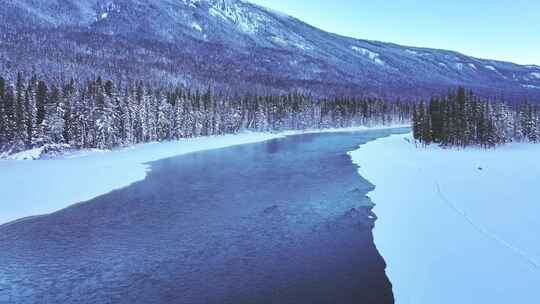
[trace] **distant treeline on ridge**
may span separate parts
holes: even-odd
[[[153,88],[140,81],[121,85],[99,78],[82,83],[75,80],[60,84],[43,81],[35,75],[27,79],[20,72],[13,83],[7,83],[5,79],[0,77],[0,152],[11,153],[47,145],[60,145],[65,148],[79,149],[92,148],[108,149],[114,147],[154,141],[171,140],[191,137],[237,133],[244,130],[269,131],[338,128],[355,126],[388,125],[411,123],[412,103],[389,102],[378,98],[349,97],[326,99],[316,99],[305,94],[295,93],[283,95],[247,95],[237,96],[213,91],[212,87],[202,91],[183,87],[169,88]]]
[[[140,143],[212,135],[231,134],[246,130],[266,132],[271,131],[318,129],[382,125],[412,124],[415,139],[426,145],[434,143],[449,147],[477,145],[485,147],[491,147],[514,141],[540,142],[540,113],[538,105],[527,103],[510,104],[500,101],[487,100],[461,88],[445,97],[434,97],[428,102],[399,102],[370,97],[346,97],[319,99],[299,92],[281,95],[258,95],[254,94],[234,95],[221,92],[214,92],[211,86],[203,90],[180,87],[155,88],[138,81],[121,85],[99,78],[82,83],[74,80],[59,84],[45,82],[34,75],[28,79],[19,72],[13,84],[0,77],[0,152],[9,154],[37,147],[53,146],[65,149],[110,148]]]

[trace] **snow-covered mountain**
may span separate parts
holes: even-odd
[[[53,70],[55,77],[88,76],[124,77],[148,80],[155,82],[184,83],[205,85],[209,82],[237,89],[268,89],[282,91],[307,89],[321,95],[367,93],[386,96],[425,96],[435,93],[446,93],[448,88],[463,85],[482,94],[519,98],[540,98],[540,67],[474,58],[456,52],[414,47],[407,47],[389,43],[354,39],[326,32],[311,26],[293,17],[239,0],[6,0],[0,12],[0,67],[3,72],[21,69],[50,74]]]

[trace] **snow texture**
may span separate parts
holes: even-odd
[[[533,72],[535,73],[530,73],[530,77],[536,79],[540,79],[540,72]]]
[[[404,51],[410,54],[417,55],[418,55],[420,54],[416,51],[408,49],[407,49]]]
[[[0,191],[0,224],[5,223],[25,217],[46,214],[60,210],[74,203],[88,200],[113,190],[127,186],[145,178],[148,167],[145,163],[184,154],[205,150],[221,148],[235,145],[259,142],[275,138],[302,133],[356,131],[367,130],[366,126],[352,128],[316,130],[306,131],[291,131],[279,133],[262,133],[248,132],[232,135],[205,137],[158,143],[141,144],[128,148],[111,151],[95,150],[77,153],[66,157],[53,159],[29,161],[20,161],[25,160],[38,159],[43,150],[38,149],[23,152],[10,156],[10,160],[0,160],[0,183],[2,187]],[[370,129],[389,128],[387,127],[372,127]]]
[[[40,158],[43,152],[44,148],[45,147],[39,147],[37,148],[36,148],[24,151],[7,156],[8,159],[13,160],[35,160]]]
[[[196,22],[192,22],[191,25],[192,28],[200,32],[204,31],[203,30],[201,26]]]
[[[397,304],[447,303],[451,304],[486,303],[532,303],[538,299],[537,288],[540,284],[540,244],[538,236],[540,229],[540,211],[538,182],[540,178],[540,164],[538,160],[540,145],[526,144],[512,144],[492,150],[470,148],[462,150],[446,149],[432,146],[427,148],[415,146],[410,135],[397,135],[367,143],[351,154],[354,162],[360,166],[359,173],[377,187],[370,195],[376,206],[374,211],[379,218],[374,231],[375,243],[388,264],[387,273],[393,285]]]
[[[361,48],[356,46],[352,46],[351,49],[361,54],[361,55],[366,57],[377,64],[381,65],[385,65],[385,62],[380,59],[380,54],[377,53],[364,48]]]

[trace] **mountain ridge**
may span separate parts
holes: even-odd
[[[435,94],[441,94],[456,86],[466,86],[484,95],[508,97],[514,99],[534,99],[540,97],[540,67],[472,57],[453,51],[401,45],[377,41],[352,38],[321,30],[294,17],[247,1],[235,0],[83,0],[16,0],[9,3],[0,15],[4,21],[1,25],[6,43],[0,45],[0,67],[4,70],[36,71],[40,73],[57,73],[58,77],[92,77],[96,75],[118,79],[140,79],[153,82],[205,85],[211,82],[219,86],[236,90],[309,91],[321,96],[347,94],[361,94],[388,97],[425,97]]]

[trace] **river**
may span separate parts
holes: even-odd
[[[263,142],[194,153],[153,162],[150,171],[144,180],[49,215],[27,219],[0,227],[0,303],[296,303],[393,303],[392,287],[385,273],[385,263],[374,245],[372,233],[375,216],[371,211],[374,204],[365,196],[374,186],[360,176],[347,153],[370,140],[407,130],[395,129],[344,133],[303,134]]]

